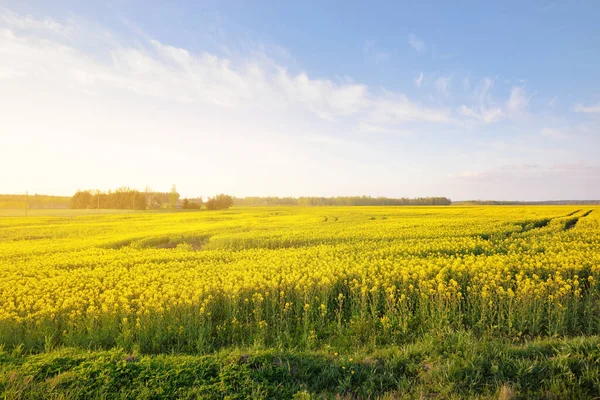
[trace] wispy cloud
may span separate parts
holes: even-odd
[[[490,94],[491,91],[494,85],[494,79],[485,76],[475,88],[472,93],[474,104],[470,106],[466,105],[461,105],[459,108],[459,112],[464,116],[487,124],[495,122],[502,118],[505,114],[505,111],[495,103]]]
[[[574,110],[575,112],[584,113],[600,113],[600,104],[599,104],[588,106],[581,104],[579,104],[575,106]]]
[[[255,57],[239,56],[226,57],[210,52],[195,52],[147,38],[147,34],[135,41],[126,42],[115,35],[78,22],[74,19],[63,24],[50,19],[38,20],[9,13],[0,14],[4,27],[0,33],[0,78],[13,81],[12,92],[9,86],[0,96],[10,96],[44,89],[59,94],[69,91],[69,100],[81,95],[89,101],[108,104],[115,103],[112,99],[127,96],[137,96],[161,105],[178,104],[202,108],[211,115],[198,122],[200,128],[222,125],[223,119],[257,121],[256,130],[264,129],[259,117],[275,114],[286,120],[300,120],[303,124],[324,132],[332,129],[331,123],[337,124],[335,130],[341,132],[364,131],[367,125],[373,131],[397,131],[404,122],[419,122],[441,124],[453,123],[452,109],[423,105],[402,93],[372,88],[347,78],[337,79],[317,79],[304,72],[293,72],[264,53],[257,52]],[[82,36],[103,36],[110,39],[92,54],[89,50],[89,45],[78,40]],[[296,135],[297,127],[280,130],[282,135]],[[367,50],[371,51],[376,47],[369,45]],[[48,32],[58,33],[51,37]]]
[[[424,42],[416,37],[417,36],[412,33],[410,35],[409,33],[408,41],[409,45],[413,48],[418,52],[424,52],[426,51],[426,47]]]
[[[438,108],[422,106],[412,101],[405,95],[387,92],[372,101],[372,107],[369,113],[368,122],[375,122],[381,125],[390,124],[396,124],[402,122],[423,122],[448,124],[453,123],[453,116],[450,108]]]
[[[72,37],[77,30],[75,25],[71,19],[65,23],[60,23],[53,19],[49,18],[37,19],[30,16],[22,16],[10,11],[6,9],[0,9],[0,23],[13,29],[26,30],[29,32],[36,33],[43,32],[47,34],[55,34],[66,37]]]
[[[503,104],[492,97],[491,92],[496,81],[486,76],[477,86],[472,93],[474,101],[474,105],[461,105],[458,110],[464,116],[483,123],[488,124],[496,122],[502,119],[515,119],[526,115],[526,110],[529,102],[532,96],[527,93],[523,87],[517,86],[512,86],[509,97]]]
[[[520,87],[512,87],[510,96],[507,105],[507,111],[512,114],[519,113],[523,112],[526,108],[532,96],[528,96],[524,88]]]
[[[504,116],[503,111],[499,108],[492,108],[478,107],[480,108],[469,107],[465,105],[461,105],[459,109],[460,113],[466,117],[472,118],[479,121],[486,123],[492,123],[497,121]]]
[[[419,87],[420,87],[423,81],[424,77],[423,71],[422,73],[421,71],[419,75],[414,81],[416,86]]]

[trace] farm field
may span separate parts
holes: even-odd
[[[65,210],[33,213],[25,218],[14,211],[0,210],[0,381],[0,387],[8,398],[47,397],[92,397],[203,398],[244,397],[287,398],[335,397],[342,398],[463,398],[592,398],[600,394],[600,206],[444,206],[440,207],[275,207],[235,208],[225,211],[109,213]]]

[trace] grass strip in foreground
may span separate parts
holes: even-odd
[[[498,340],[480,340],[466,333],[427,336],[418,342],[402,347],[389,347],[370,353],[339,354],[334,351],[302,352],[253,349],[234,349],[206,355],[139,355],[118,349],[95,351],[73,348],[63,348],[37,354],[24,354],[17,350],[0,352],[0,389],[7,399],[30,398],[148,398],[157,399],[178,398],[235,399],[254,398],[302,399],[319,398],[500,398],[504,399],[593,398],[600,396],[600,336],[593,336],[564,339],[539,339],[516,345]]]

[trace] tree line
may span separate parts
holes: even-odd
[[[468,200],[464,201],[458,201],[453,204],[460,205],[596,205],[600,204],[600,200],[561,200],[539,201],[508,201],[486,200]]]
[[[449,198],[443,197],[396,198],[363,196],[339,196],[335,197],[257,197],[233,198],[233,205],[238,206],[274,206],[287,205],[310,206],[402,206],[425,205],[449,205],[453,203]]]
[[[208,210],[218,210],[227,209],[233,206],[405,206],[428,205],[448,205],[452,203],[450,199],[443,197],[395,198],[363,196],[313,197],[247,197],[241,198],[223,194],[219,194],[204,201],[202,197],[192,198],[185,198],[180,202],[180,196],[174,185],[170,192],[156,192],[148,189],[144,192],[126,187],[119,188],[113,191],[85,190],[78,190],[71,199],[71,208],[78,209],[127,209],[138,210],[168,208],[179,208],[190,210],[206,208]]]
[[[147,189],[143,192],[136,189],[132,189],[128,187],[122,187],[115,190],[104,191],[96,190],[79,190],[70,198],[70,206],[74,209],[126,209],[135,210],[158,209],[173,209],[177,208],[188,209],[200,209],[204,206],[209,210],[218,210],[227,209],[233,205],[233,199],[230,195],[220,194],[211,198],[204,202],[202,197],[191,199],[186,198],[180,201],[180,195],[177,191],[174,184],[170,192],[158,192]]]
[[[226,209],[230,208],[233,204],[233,197],[225,194],[219,194],[214,197],[209,198],[205,203],[201,197],[193,199],[184,198],[182,204],[182,209],[201,209],[203,205],[209,210],[219,210]]]
[[[155,192],[147,188],[146,191],[141,191],[127,187],[122,187],[115,190],[104,191],[96,190],[78,190],[71,198],[71,208],[76,209],[127,209],[138,210],[168,208],[176,208],[180,195],[177,191],[174,185],[170,192]]]

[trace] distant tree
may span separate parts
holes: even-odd
[[[92,193],[89,191],[82,191],[78,190],[71,199],[71,208],[76,209],[85,209],[89,207],[92,199]]]
[[[144,193],[136,191],[133,193],[134,199],[134,209],[139,210],[144,210],[147,208],[146,197],[145,193]]]
[[[209,198],[206,203],[207,210],[217,210],[226,209],[230,208],[233,204],[233,200],[232,196],[227,195],[223,194],[220,194],[212,198]]]
[[[192,199],[184,198],[182,202],[182,208],[185,209],[200,209],[202,205],[202,199],[201,197],[197,199]]]
[[[160,208],[161,204],[158,198],[153,196],[148,197],[150,198],[148,205],[148,208],[152,209],[156,209]]]
[[[145,194],[136,190],[125,187],[121,187],[114,191],[102,192],[97,190],[92,193],[91,191],[79,191],[75,193],[71,199],[71,208],[76,208],[80,209],[93,208],[120,209],[130,209],[141,210],[146,209],[147,206]]]
[[[169,194],[169,207],[171,208],[175,208],[179,199],[180,195],[177,191],[176,189],[176,185],[173,185],[171,190]]]
[[[342,196],[338,197],[304,197],[294,198],[288,197],[284,198],[274,197],[257,197],[233,198],[235,206],[266,206],[289,205],[312,206],[390,206],[413,205],[451,205],[451,200],[444,197],[408,198],[393,198],[362,196]]]
[[[206,202],[206,206],[208,210],[218,210],[216,200],[213,198],[209,198]]]

